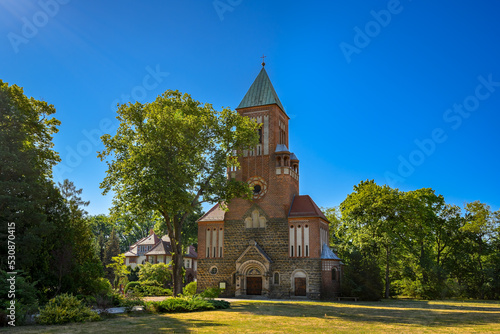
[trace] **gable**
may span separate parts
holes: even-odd
[[[236,261],[236,263],[243,263],[249,260],[258,260],[263,261],[263,262],[268,264],[273,262],[272,260],[258,244],[253,240],[251,240],[248,247],[242,253]]]

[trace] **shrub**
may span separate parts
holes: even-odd
[[[100,316],[85,305],[79,300],[71,294],[63,294],[57,296],[49,301],[44,308],[40,310],[40,314],[37,319],[38,323],[46,325],[55,324],[62,324],[70,322],[74,322],[95,321],[100,320]]]
[[[92,287],[94,292],[101,295],[103,294],[107,294],[111,293],[112,289],[112,287],[110,281],[107,279],[102,277],[96,280],[95,280]]]
[[[217,300],[209,299],[211,300],[206,300],[210,303],[216,308],[214,309],[226,309],[230,308],[230,303],[226,301],[222,300]]]
[[[169,268],[169,266],[163,263],[154,264],[147,262],[138,266],[140,267],[139,272],[139,279],[141,282],[154,281],[158,282],[161,286],[165,288],[169,284],[171,283],[172,279],[172,274]]]
[[[37,291],[34,283],[29,282],[27,278],[24,277],[24,273],[20,272],[15,276],[15,285],[16,289],[15,293],[16,297],[15,308],[15,322],[17,325],[21,325],[25,323],[27,319],[38,311],[38,302]],[[0,326],[6,326],[9,321],[13,320],[8,309],[10,305],[10,298],[7,298],[10,287],[10,284],[0,284]],[[0,280],[3,282],[8,283],[7,279],[10,278],[6,271],[0,270]]]
[[[164,313],[171,313],[190,312],[197,311],[212,310],[216,307],[208,301],[198,296],[191,296],[189,297],[182,297],[170,298],[160,302],[152,302],[148,304],[149,308],[157,312]]]
[[[195,295],[197,290],[197,282],[192,282],[188,284],[183,288],[183,294],[186,295]]]
[[[216,298],[221,294],[222,290],[222,289],[215,287],[210,287],[212,288],[208,288],[201,293],[200,294],[201,297],[211,299]]]
[[[126,295],[128,291],[129,293],[129,290],[135,290],[136,287],[140,286],[141,283],[136,281],[131,281],[133,282],[130,282],[126,285],[124,289],[124,292]]]
[[[133,291],[143,296],[172,296],[172,290],[163,288],[161,284],[156,281],[145,281],[143,282],[129,282],[125,288],[125,293],[129,293]]]

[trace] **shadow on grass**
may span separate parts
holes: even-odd
[[[25,334],[40,333],[63,333],[67,334],[80,333],[110,333],[114,334],[121,333],[136,333],[140,334],[153,333],[192,333],[204,327],[223,327],[226,325],[212,321],[189,319],[182,320],[175,317],[176,314],[154,314],[133,313],[129,314],[112,315],[104,317],[102,321],[81,323],[73,323],[62,325],[57,325],[45,326],[39,325],[23,326],[12,328],[0,328],[0,332],[7,331],[10,333],[21,333]]]
[[[303,303],[275,302],[271,303],[259,302],[242,302],[232,303],[230,312],[237,312],[265,316],[298,317],[334,318],[357,322],[415,325],[438,327],[456,326],[471,324],[496,324],[500,322],[500,304],[496,307],[455,306],[448,304],[436,304],[426,301],[390,301],[388,302],[363,302],[341,303],[326,302],[320,303]]]

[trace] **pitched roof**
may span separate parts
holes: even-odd
[[[321,218],[328,222],[328,220],[321,211],[313,200],[307,195],[301,195],[296,197],[295,195],[292,203],[288,217],[290,218],[303,217],[309,217],[307,218],[317,217]]]
[[[197,259],[198,255],[196,251],[195,250],[194,246],[190,245],[187,250],[186,254],[183,256],[186,257]]]
[[[221,204],[219,203],[214,206],[204,215],[199,219],[198,218],[198,222],[213,221],[224,221],[225,213],[226,212],[222,209],[221,205],[224,205],[224,203]]]
[[[289,152],[288,147],[287,149],[286,145],[282,144],[277,144],[275,151],[275,153],[282,152]]]
[[[171,255],[171,246],[170,242],[168,242],[162,239],[148,252],[144,254],[147,255]]]
[[[151,234],[144,238],[137,243],[133,245],[154,245],[160,240],[154,232],[151,232]]]
[[[342,260],[328,247],[329,246],[325,243],[323,243],[321,255],[321,259]]]
[[[258,106],[268,105],[272,104],[276,104],[280,107],[283,112],[285,112],[284,108],[281,103],[267,74],[263,66],[260,72],[241,102],[237,108],[237,109]]]

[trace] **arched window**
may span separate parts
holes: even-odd
[[[281,156],[278,156],[277,159],[276,163],[276,167],[281,167],[282,165],[282,161]]]
[[[279,273],[276,272],[274,275],[274,284],[279,285]]]
[[[336,281],[337,279],[337,270],[336,268],[332,268],[332,281]]]

